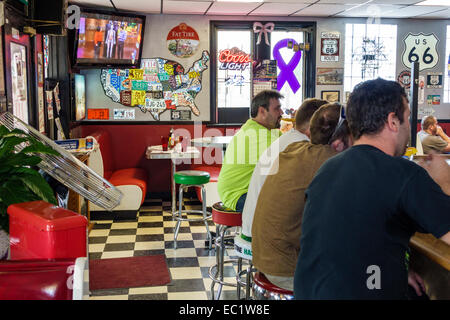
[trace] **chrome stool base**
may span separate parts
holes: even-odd
[[[239,259],[232,259],[224,260],[225,250],[235,248],[232,246],[227,246],[226,241],[230,239],[234,239],[234,235],[225,235],[225,233],[230,227],[221,225],[217,225],[216,228],[215,249],[216,251],[216,264],[212,265],[209,269],[208,276],[212,280],[211,287],[211,300],[219,300],[222,292],[222,288],[225,284],[225,286],[238,287],[237,283],[224,282],[224,265],[232,263],[239,263]],[[217,283],[218,285],[218,291],[216,296],[214,293],[214,288]]]
[[[205,225],[207,233],[207,241],[209,241],[209,249],[212,249],[212,237],[207,221],[207,220],[212,218],[212,214],[206,211],[206,201],[202,201],[202,210],[182,210],[183,202],[184,204],[183,197],[183,193],[184,189],[191,187],[197,187],[201,188],[202,194],[202,199],[206,199],[206,193],[204,185],[185,185],[181,184],[179,188],[179,210],[173,212],[173,220],[177,221],[174,234],[174,249],[177,249],[177,237],[179,232],[180,226],[182,221],[203,221]],[[183,218],[182,215],[183,213],[190,214],[200,214],[204,216],[201,218]]]
[[[238,284],[237,289],[237,297],[239,301],[241,298],[241,287],[245,287],[245,300],[251,300],[250,294],[253,283],[253,275],[257,270],[253,266],[250,260],[247,260],[248,264],[248,266],[246,269],[242,270],[242,262],[243,258],[238,258],[238,273],[236,277],[237,283]],[[245,275],[245,281],[242,280],[243,275]]]

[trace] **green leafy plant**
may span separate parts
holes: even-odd
[[[9,233],[9,221],[7,211],[7,207],[12,204],[38,200],[43,200],[56,205],[57,203],[54,193],[50,186],[44,178],[34,167],[42,161],[38,154],[48,154],[59,155],[56,151],[40,142],[19,129],[10,130],[2,125],[0,128],[0,228]]]

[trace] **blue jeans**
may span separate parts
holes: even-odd
[[[236,205],[236,212],[242,212],[244,207],[247,195],[247,193],[246,193],[242,195],[239,199]]]

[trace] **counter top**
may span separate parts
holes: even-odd
[[[410,244],[417,250],[450,272],[450,246],[441,240],[436,238],[430,234],[416,233],[411,239]]]

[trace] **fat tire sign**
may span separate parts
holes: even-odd
[[[421,33],[417,34],[408,33],[408,34],[404,39],[404,50],[402,56],[402,63],[408,68],[410,68],[413,62],[419,62],[419,71],[421,71],[434,68],[438,63],[439,59],[439,55],[437,49],[437,45],[439,40],[434,33],[428,34]]]

